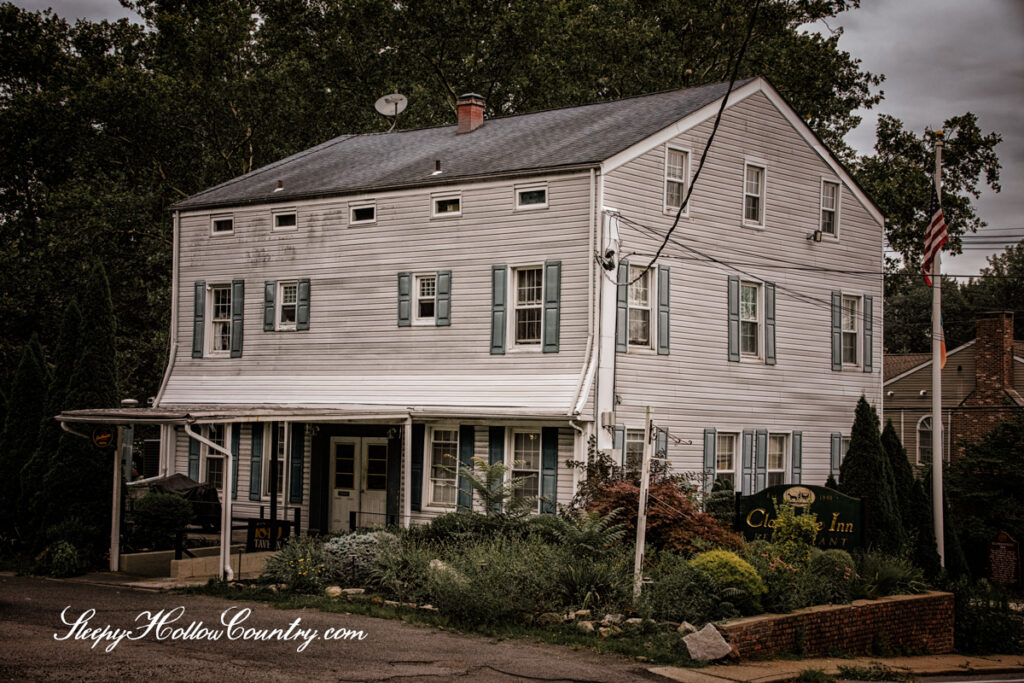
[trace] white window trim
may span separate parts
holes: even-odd
[[[288,208],[286,209],[278,209],[272,211],[272,230],[275,232],[289,232],[298,230],[297,210],[294,208]],[[285,215],[295,215],[295,224],[290,226],[277,226],[278,217]]]
[[[768,475],[772,472],[779,472],[779,470],[771,470],[768,466],[768,449],[770,448],[771,436],[784,437],[783,466],[781,471],[782,475],[782,484],[785,485],[791,482],[792,458],[792,432],[786,431],[769,431],[767,435],[765,469],[765,478],[766,486],[768,486]]]
[[[436,326],[437,304],[437,274],[436,271],[413,273],[412,320],[412,325],[429,326]],[[434,316],[427,318],[419,316],[420,287],[419,286],[420,278],[430,277],[434,278],[435,287],[434,300]]]
[[[463,211],[462,196],[462,192],[448,192],[444,193],[431,194],[431,218],[449,218],[462,216]],[[456,198],[459,202],[459,210],[456,212],[437,213],[437,205],[439,201],[451,200]]]
[[[840,353],[842,357],[845,346],[845,336],[847,333],[844,323],[845,318],[846,302],[849,299],[857,301],[857,309],[854,318],[856,335],[856,362],[850,363],[843,358],[842,367],[845,369],[859,369],[863,361],[864,331],[863,327],[864,307],[864,297],[860,295],[843,292],[842,297],[840,322],[841,334],[841,342]]]
[[[665,214],[675,216],[678,211],[678,207],[672,207],[668,205],[668,184],[669,180],[674,180],[678,181],[678,179],[670,179],[668,175],[668,168],[670,151],[684,152],[685,158],[683,172],[683,195],[684,199],[689,189],[691,179],[690,175],[691,161],[691,152],[688,148],[677,145],[666,144],[664,154],[663,183],[663,210]],[[688,217],[690,212],[690,203],[687,203],[681,215],[683,217]]]
[[[742,430],[730,430],[716,430],[715,439],[715,458],[714,477],[716,480],[720,472],[723,473],[731,474],[733,478],[733,490],[737,491],[741,490],[741,473],[739,468],[742,458]],[[719,436],[732,436],[734,445],[732,455],[732,470],[719,470],[718,465],[719,450]]]
[[[510,481],[514,478],[515,464],[514,452],[515,434],[535,433],[539,441],[539,451],[537,475],[537,500],[536,507],[531,514],[539,514],[542,506],[543,464],[543,452],[542,431],[541,427],[517,426],[505,428],[506,438],[504,463],[508,470],[506,474],[506,481]]]
[[[277,282],[277,290],[275,294],[275,331],[296,331],[298,308],[298,280],[285,280]],[[284,303],[284,287],[288,285],[293,285],[296,289],[296,299],[295,303],[296,313],[296,322],[286,324],[282,322],[282,310]]]
[[[764,283],[741,279],[739,296],[740,316],[739,349],[741,362],[763,363],[765,355],[765,327],[764,304]],[[757,290],[757,314],[756,318],[757,326],[757,354],[751,354],[743,351],[743,336],[742,332],[744,319],[742,313],[742,292],[744,286],[754,286]]]
[[[741,191],[741,213],[742,225],[749,228],[762,229],[766,229],[766,211],[767,205],[766,201],[767,189],[767,170],[768,166],[765,160],[749,157],[744,160]],[[760,212],[759,222],[751,221],[746,218],[746,196],[747,170],[751,167],[755,167],[761,169],[760,198]]]
[[[289,483],[291,452],[290,443],[291,445],[292,422],[278,422],[279,433],[283,431],[284,447],[284,454],[279,459],[279,466],[282,470],[281,477],[281,489],[278,493],[279,497],[279,505],[285,505],[287,499],[286,492],[289,487]],[[263,454],[260,488],[260,500],[269,502],[270,461],[273,448],[277,445],[272,442],[273,431],[269,422],[264,425]]]
[[[203,483],[208,483],[208,473],[207,468],[209,459],[218,459],[222,461],[222,466],[225,459],[224,455],[213,450],[207,444],[200,442],[200,477]],[[230,448],[231,423],[218,423],[223,431],[223,447]],[[211,434],[213,425],[203,425],[199,433],[203,436],[213,441]],[[226,478],[226,472],[222,472],[222,485],[217,490],[223,493],[223,488]]]
[[[534,184],[518,185],[514,186],[514,201],[515,211],[527,211],[548,209],[549,205],[549,191],[547,183],[532,183]],[[522,204],[520,200],[523,192],[537,191],[538,190],[544,190],[544,202],[537,204]]]
[[[836,186],[836,192],[834,214],[834,221],[835,233],[829,233],[822,231],[822,235],[833,240],[838,240],[840,233],[840,212],[842,189],[842,184],[838,179],[822,176],[821,180],[819,200],[819,206],[818,229],[821,230],[822,226],[822,213],[825,209],[824,204],[824,190],[826,184],[831,184]]]
[[[459,481],[457,473],[455,477],[456,497],[456,503],[449,505],[432,502],[432,488],[431,475],[433,450],[432,446],[434,432],[438,430],[452,431],[456,433],[456,445],[454,457],[455,462],[453,469],[458,473],[459,468],[461,464],[459,460],[459,451],[461,447],[461,436],[459,424],[434,424],[427,427],[424,431],[424,461],[421,482],[421,511],[450,512],[458,507],[458,487]]]
[[[349,205],[349,225],[359,225],[372,224],[377,222],[376,201],[367,201],[365,202],[353,203]],[[373,208],[373,218],[369,219],[357,220],[355,217],[356,210],[367,208]]]
[[[210,235],[213,237],[229,236],[234,234],[234,219],[233,214],[214,214],[210,216]],[[215,230],[215,225],[218,221],[222,221],[225,220],[230,220],[232,226],[230,230],[219,231]]]
[[[510,284],[508,291],[507,309],[509,313],[507,323],[506,337],[509,341],[508,350],[512,352],[542,352],[544,336],[544,326],[543,303],[545,276],[543,262],[533,264],[522,264],[509,267],[507,280]],[[516,341],[516,308],[517,270],[539,269],[541,274],[541,302],[539,306],[541,312],[540,319],[540,334],[539,341],[535,343],[520,343]]]
[[[213,348],[215,326],[214,315],[215,302],[213,293],[215,289],[226,288],[230,297],[233,297],[232,284],[229,280],[228,282],[207,283],[205,295],[206,303],[204,330],[204,356],[209,357],[230,357],[231,348],[230,339],[232,319],[230,310],[233,305],[233,300],[229,304],[229,312],[227,320],[229,332],[229,340],[228,349],[221,350]]]
[[[648,341],[647,345],[635,344],[630,341],[629,324],[629,311],[634,308],[630,303],[629,292],[627,287],[626,337],[627,345],[627,353],[653,353],[657,336],[656,324],[657,320],[657,270],[654,266],[647,271],[648,285]],[[632,269],[646,267],[630,265],[629,269],[628,282],[632,282],[635,276]]]

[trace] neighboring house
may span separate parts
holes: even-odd
[[[726,90],[723,84],[483,121],[484,100],[469,94],[458,102],[458,125],[371,135],[344,135],[175,204],[171,358],[153,409],[68,412],[64,421],[162,422],[162,469],[223,485],[224,461],[215,450],[183,434],[185,422],[235,454],[234,514],[255,516],[277,486],[281,506],[300,509],[304,527],[324,531],[375,523],[420,521],[470,502],[469,488],[455,472],[474,455],[509,465],[543,513],[571,500],[580,476],[566,461],[587,459],[589,441],[627,464],[642,452],[645,407],[652,407],[659,451],[678,470],[722,476],[744,491],[784,482],[822,483],[838,465],[859,396],[881,405],[882,281],[845,272],[881,270],[883,216],[769,82],[753,78],[736,84],[688,207],[657,265],[645,271],[687,192]],[[282,464],[274,485],[268,473],[274,457]]]
[[[976,339],[966,343],[949,352],[942,373],[943,453],[944,459],[963,454],[965,445],[979,440],[1000,421],[1024,410],[1024,341],[1013,340],[1013,314],[1008,311],[982,315],[977,321]],[[932,366],[930,353],[918,354],[885,354],[885,417],[893,421],[913,465],[926,465],[932,462]]]

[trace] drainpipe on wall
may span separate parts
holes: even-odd
[[[230,449],[219,445],[193,431],[190,424],[195,421],[190,419],[184,423],[184,431],[190,437],[205,445],[210,449],[222,454],[225,458],[221,529],[220,552],[220,561],[221,579],[228,581],[233,580],[234,576],[230,561],[231,541],[231,492],[233,484],[232,478],[233,472],[232,454]]]

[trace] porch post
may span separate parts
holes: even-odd
[[[234,430],[242,428],[239,423],[234,424],[228,423],[225,427],[225,441],[228,445],[224,458],[224,481],[222,499],[221,541],[221,579],[231,581],[234,577],[231,565],[232,517],[233,464],[232,460],[231,445],[234,435]],[[241,575],[241,558],[240,560],[239,572]]]
[[[402,508],[402,526],[408,528],[411,523],[411,496],[412,492],[411,479],[412,449],[412,418],[410,414],[406,419],[403,431],[403,443]]]
[[[122,469],[121,464],[124,427],[119,425],[117,429],[117,439],[113,462],[113,486],[112,507],[109,568],[111,572],[119,572],[120,534],[120,522],[122,503]]]

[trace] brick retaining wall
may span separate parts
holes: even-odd
[[[841,652],[855,655],[872,654],[873,649],[888,648],[895,652],[943,654],[953,652],[954,596],[950,593],[933,592],[919,595],[890,596],[879,600],[858,600],[849,605],[819,606],[803,609],[787,615],[762,615],[734,620],[716,626],[742,658],[765,657],[784,652],[812,655],[827,655]]]

